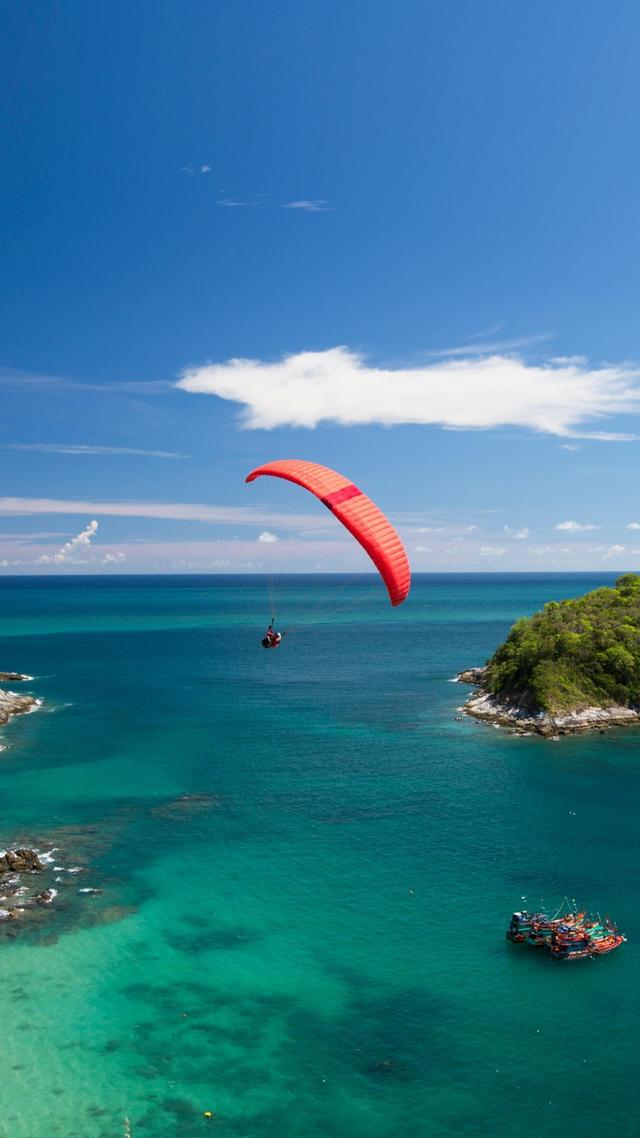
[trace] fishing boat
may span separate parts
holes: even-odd
[[[556,913],[550,915],[546,912],[531,913],[525,910],[513,913],[506,933],[506,938],[516,943],[526,943],[535,947],[547,947],[555,960],[582,959],[607,954],[624,943],[626,939],[619,931],[616,925],[607,916],[603,919],[597,914],[592,914],[586,910],[578,911],[575,901],[571,904],[565,898]]]
[[[532,928],[533,921],[539,918],[546,918],[546,914],[532,914],[527,911],[519,911],[512,914],[510,922],[506,932],[506,938],[515,943],[525,942],[528,938]]]
[[[556,960],[564,960],[592,958],[609,953],[626,941],[625,937],[620,933],[616,925],[608,918],[601,920],[599,916],[586,919],[581,926],[571,926],[563,923],[553,932],[549,945],[552,958]]]
[[[566,924],[572,926],[581,922],[587,914],[576,911],[575,900],[571,905],[565,896],[558,909],[552,916],[543,911],[535,913],[523,911],[513,913],[506,934],[507,939],[515,943],[521,943],[525,942],[532,946],[539,947],[548,944],[555,929],[561,924]]]

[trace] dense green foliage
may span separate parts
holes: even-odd
[[[488,662],[487,688],[498,696],[521,699],[533,708],[553,713],[590,706],[609,706],[613,704],[636,706],[640,704],[640,576],[632,573],[620,577],[613,588],[603,587],[577,599],[550,603],[531,618],[523,618],[514,624],[507,639]]]

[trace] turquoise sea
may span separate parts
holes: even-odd
[[[2,579],[0,668],[28,672],[43,708],[0,730],[0,847],[31,841],[62,864],[57,897],[37,928],[10,938],[0,926],[0,1019],[3,1045],[0,1134],[18,1138],[190,1138],[213,1133],[222,1138],[509,1138],[516,1133],[636,1136],[640,1127],[640,896],[640,734],[634,730],[547,742],[511,736],[455,715],[467,689],[449,682],[461,667],[482,663],[519,616],[614,579],[602,576],[436,575],[417,577],[408,603],[394,612],[374,578],[292,577],[279,583],[279,622],[291,632],[275,653],[258,645],[270,613],[265,582],[249,577]],[[629,942],[607,958],[562,965],[503,938],[509,913],[525,904],[559,903],[564,894],[616,917]]]

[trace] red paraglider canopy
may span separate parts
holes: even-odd
[[[364,548],[381,574],[387,588],[392,606],[397,606],[405,600],[409,592],[411,576],[407,555],[398,534],[385,516],[373,502],[347,478],[325,466],[302,460],[280,460],[268,463],[253,470],[246,478],[247,483],[261,476],[275,476],[295,483],[317,496]]]

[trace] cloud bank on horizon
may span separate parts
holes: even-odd
[[[422,366],[395,369],[370,366],[362,355],[343,346],[322,351],[291,354],[276,362],[239,358],[184,369],[176,386],[186,392],[211,395],[243,405],[240,422],[244,428],[269,430],[280,427],[313,428],[328,421],[342,426],[423,424],[461,430],[484,430],[503,427],[517,427],[562,437],[579,437],[613,441],[628,441],[640,436],[597,428],[618,415],[640,414],[640,367],[629,364],[591,366],[581,357],[555,358],[542,363],[527,363],[521,356],[502,354],[448,358]]]

